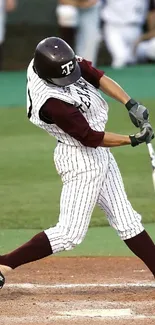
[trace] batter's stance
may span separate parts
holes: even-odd
[[[132,207],[127,198],[119,169],[115,160],[108,147],[128,145],[136,146],[151,140],[154,136],[152,128],[148,121],[148,109],[129,97],[119,85],[109,78],[102,72],[92,67],[90,62],[77,57],[69,45],[60,38],[51,37],[39,42],[35,52],[34,59],[30,62],[27,73],[27,112],[29,120],[36,125],[42,128],[58,140],[54,155],[54,159],[57,170],[62,179],[63,185],[60,202],[60,211],[59,220],[55,227],[50,228],[34,236],[30,241],[8,254],[0,256],[0,288],[4,285],[7,272],[23,264],[38,260],[54,253],[72,249],[83,240],[87,232],[93,210],[97,203],[104,211],[111,226],[115,228],[118,234],[135,255],[142,259],[155,277],[155,246],[141,223],[141,216]],[[125,105],[132,121],[136,127],[140,127],[140,132],[134,135],[120,135],[104,131],[108,116],[108,106],[106,102],[101,96],[98,90],[99,88],[105,93],[119,101]]]

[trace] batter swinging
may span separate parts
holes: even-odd
[[[27,243],[8,254],[0,256],[0,287],[4,285],[7,272],[23,264],[31,262],[61,251],[73,249],[76,245],[81,243],[87,232],[93,210],[97,203],[104,211],[111,226],[115,228],[120,237],[137,256],[143,260],[153,274],[155,276],[155,246],[141,223],[141,216],[132,207],[127,198],[118,166],[109,148],[116,146],[129,145],[136,146],[150,140],[155,136],[148,120],[149,114],[147,109],[134,100],[116,83],[102,72],[92,67],[91,63],[81,58],[77,57],[69,45],[60,38],[50,37],[39,43],[36,49],[34,59],[30,62],[27,73],[27,114],[30,121],[45,130],[58,140],[54,153],[54,159],[57,171],[62,179],[63,185],[60,202],[60,211],[59,220],[55,227],[50,228],[36,235]],[[108,105],[99,92],[99,88],[105,93],[124,104],[129,112],[129,116],[136,127],[140,127],[139,133],[132,135],[122,135],[106,132],[105,128],[108,117]]]

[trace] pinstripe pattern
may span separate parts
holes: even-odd
[[[99,195],[97,203],[104,211],[106,215],[110,225],[114,227],[117,231],[119,235],[123,240],[131,238],[142,232],[144,228],[141,223],[141,215],[136,212],[132,207],[130,202],[128,200],[124,187],[123,181],[118,167],[113,155],[109,151],[109,166],[105,181]]]
[[[75,139],[67,134],[55,124],[50,125],[40,120],[39,115],[39,111],[43,104],[50,98],[56,98],[68,103],[72,104],[78,108],[82,107],[81,108],[81,112],[85,118],[88,122],[91,128],[97,131],[104,131],[105,125],[107,121],[108,115],[108,106],[104,99],[101,96],[97,89],[81,77],[79,81],[74,84],[67,87],[59,87],[52,85],[47,84],[42,80],[34,73],[32,65],[33,60],[28,67],[27,76],[28,83],[27,84],[27,113],[29,110],[30,104],[30,100],[28,94],[28,89],[31,97],[32,105],[31,116],[30,121],[36,125],[42,128],[57,139],[67,144],[74,146],[83,146],[80,142]]]
[[[56,168],[62,179],[63,185],[60,202],[60,210],[59,221],[55,227],[50,228],[45,231],[50,241],[54,253],[55,253],[65,250],[73,249],[76,245],[81,243],[87,232],[93,210],[97,203],[104,211],[110,224],[116,229],[120,237],[124,240],[133,237],[143,231],[143,227],[141,223],[141,216],[135,211],[133,209],[127,198],[120,173],[114,158],[108,149],[102,148],[95,149],[91,148],[70,147],[70,146],[59,143],[55,149],[54,158]]]
[[[61,175],[63,183],[63,187],[61,195],[59,221],[56,226],[45,231],[51,243],[52,249],[54,253],[58,252],[61,250],[68,250],[74,248],[75,245],[81,243],[86,234],[92,213],[97,200],[103,179],[103,174],[105,174],[105,167],[99,160],[98,155],[95,155],[95,161],[92,153],[96,149],[87,148],[69,147],[59,143],[55,150],[54,159],[58,173]],[[106,151],[105,152],[105,156],[107,156]]]

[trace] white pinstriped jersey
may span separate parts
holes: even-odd
[[[41,108],[48,99],[51,98],[59,99],[67,103],[72,104],[79,109],[89,124],[92,129],[98,131],[104,131],[105,127],[108,117],[108,106],[106,102],[102,97],[98,90],[91,84],[81,77],[76,83],[66,87],[58,87],[54,85],[48,84],[38,77],[38,75],[34,72],[33,67],[33,59],[29,65],[27,72],[27,113],[31,108],[31,115],[30,120],[31,122],[47,131],[51,135],[52,135],[58,140],[62,141],[63,143],[75,146],[83,146],[81,143],[66,133],[60,128],[55,124],[48,124],[42,121],[39,116],[39,112]]]

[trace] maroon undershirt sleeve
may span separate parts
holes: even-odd
[[[85,146],[93,147],[95,148],[100,145],[102,141],[104,136],[104,132],[94,131],[96,130],[91,129],[88,123],[80,111],[74,106],[70,104],[64,102],[58,99],[51,98],[46,101],[46,102],[42,107],[40,111],[40,117],[41,119],[49,124],[55,124],[72,137],[79,141]]]
[[[78,62],[80,66],[81,70],[81,74],[84,79],[91,84],[96,88],[99,88],[100,84],[100,82],[99,84],[101,78],[104,74],[104,71],[102,71],[98,69],[93,67],[91,62],[84,59],[82,59],[82,60]]]

